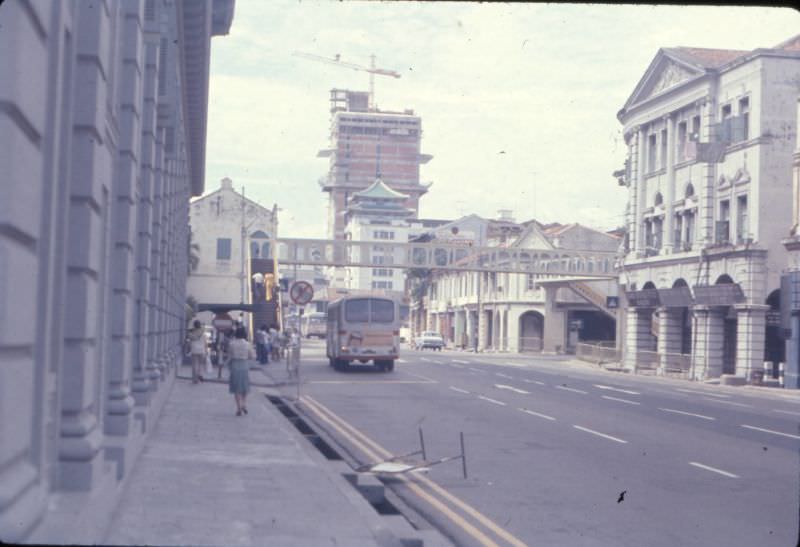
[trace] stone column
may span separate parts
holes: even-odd
[[[664,200],[665,216],[663,225],[662,246],[669,254],[679,250],[674,247],[674,207],[676,182],[675,177],[675,130],[676,121],[674,112],[668,116],[666,121],[667,129],[667,147],[666,170],[666,185],[664,195]]]
[[[544,286],[545,298],[545,305],[543,327],[543,353],[564,353],[566,346],[566,313],[557,307],[556,297],[558,288],[550,286]]]
[[[148,113],[143,111],[142,84],[141,75],[144,63],[141,28],[140,7],[139,3],[125,3],[120,5],[122,21],[119,43],[121,66],[119,83],[117,90],[119,133],[117,165],[112,211],[114,219],[114,243],[112,255],[112,280],[113,297],[111,311],[111,350],[107,366],[109,391],[105,432],[112,435],[125,436],[129,434],[134,399],[131,395],[132,349],[135,317],[135,252],[137,241],[136,227],[142,144],[143,121],[147,124]]]
[[[644,351],[656,351],[652,334],[652,316],[653,310],[650,308],[640,308],[628,307],[626,315],[625,347],[624,366],[634,371],[639,357],[639,352]]]
[[[715,233],[714,225],[715,213],[715,198],[716,164],[708,162],[701,164],[702,184],[696,230],[696,234],[702,234],[702,243],[706,245],[710,244],[714,241]],[[705,100],[702,105],[701,132],[703,142],[710,142],[717,136],[712,134],[712,125],[715,121],[716,102],[714,98],[715,90]]]
[[[766,314],[769,309],[767,305],[741,304],[736,306],[737,319],[736,375],[744,377],[746,381],[750,381],[754,370],[763,370],[765,344]]]
[[[633,248],[635,252],[644,253],[646,244],[642,221],[642,212],[645,208],[647,195],[645,179],[646,159],[646,136],[644,127],[640,127],[637,132],[636,167],[636,196],[635,219],[636,234],[635,245]]]
[[[66,490],[91,490],[102,476],[103,464],[101,449],[103,437],[99,421],[105,406],[103,359],[107,322],[106,314],[108,273],[105,266],[109,244],[109,208],[112,191],[114,153],[107,138],[107,127],[115,124],[108,120],[109,84],[108,77],[111,73],[110,17],[102,4],[82,4],[77,11],[75,81],[72,134],[72,167],[69,174],[70,200],[67,226],[66,285],[64,351],[60,400],[61,408],[58,473],[60,486]]]
[[[672,365],[672,356],[666,354],[679,354],[681,350],[682,324],[682,308],[666,308],[662,307],[657,310],[658,318],[658,330],[657,351],[659,354],[659,365],[662,373]]]
[[[693,334],[694,338],[694,351],[692,357],[692,364],[694,379],[701,380],[717,378],[721,375],[724,337],[724,323],[725,309],[706,306],[694,306],[693,311],[696,321],[696,330]]]

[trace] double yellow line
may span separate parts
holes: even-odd
[[[499,547],[500,544],[423,488],[421,484],[480,523],[484,528],[511,545],[518,547],[526,547],[524,543],[471,506],[419,473],[415,473],[413,481],[405,475],[398,475],[399,479],[405,482],[410,491],[439,511],[478,542],[487,547]],[[385,460],[392,457],[391,453],[316,400],[309,396],[302,396],[300,402],[317,415],[321,420],[329,425],[372,460],[376,462]]]

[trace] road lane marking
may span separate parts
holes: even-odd
[[[483,370],[470,367],[469,368],[468,366],[469,370],[480,373],[484,373],[487,372]]]
[[[710,420],[715,420],[716,418],[704,415],[697,414],[678,410],[665,408],[659,408],[659,410],[667,412],[675,413],[685,415],[696,417],[703,419]]]
[[[506,362],[502,364],[506,366],[516,367],[517,368],[524,367],[524,365],[519,363]]]
[[[628,444],[625,440],[615,437],[602,433],[577,425],[573,425],[574,428],[596,435],[619,443]]]
[[[704,392],[691,390],[676,388],[676,392],[677,391],[685,393],[705,396],[709,396],[721,398],[730,398],[730,396],[721,394],[711,393]]]
[[[433,363],[438,364],[443,364],[443,362],[438,360],[432,360]]]
[[[404,359],[398,359],[397,362],[400,363],[406,363],[408,362]]]
[[[501,406],[507,406],[506,403],[487,397],[480,395],[479,394],[478,398]]]
[[[640,393],[635,391],[622,389],[614,387],[603,385],[598,384],[594,384],[594,387],[601,389],[607,390],[611,390],[628,394],[635,395],[640,395]]]
[[[429,359],[425,357],[421,357],[420,360],[423,361],[430,362],[430,359]]]
[[[530,392],[510,386],[501,384],[494,384],[494,387],[500,389],[504,389],[512,391],[521,394],[530,394]]]
[[[454,364],[455,363],[466,364],[470,364],[470,362],[469,361],[465,361],[456,359],[453,359]]]
[[[311,384],[425,384],[438,383],[438,381],[430,379],[424,380],[313,380],[306,383]]]
[[[460,393],[467,394],[471,393],[470,392],[466,390],[461,389],[453,386],[449,386],[450,389]]]
[[[752,405],[741,403],[716,399],[712,399],[705,397],[705,400],[712,401],[719,403],[722,403],[736,406],[745,407],[752,407]]]
[[[603,395],[602,398],[610,400],[617,401],[629,404],[638,405],[640,404],[640,402],[632,401],[620,398],[613,397],[611,396],[607,396]]]
[[[414,475],[414,481],[402,475],[398,475],[399,479],[406,483],[410,489],[440,511],[482,544],[487,546],[497,546],[497,544],[455,512],[421,488],[416,482],[424,484],[457,507],[474,518],[484,526],[515,547],[527,547],[524,543],[471,506],[459,498],[455,496],[425,476],[419,475]],[[351,441],[357,442],[354,436],[361,438],[365,443],[371,445],[380,456],[368,450],[364,452],[376,462],[394,456],[388,451],[320,403],[307,396],[303,396],[303,399],[317,407],[313,409],[320,417],[330,424]],[[323,411],[331,416],[331,420],[326,419],[321,415]],[[340,422],[338,426],[330,421],[333,420]],[[343,428],[350,430],[350,435]]]
[[[588,392],[581,390],[565,386],[557,385],[556,388],[560,389],[574,392],[583,394],[587,394]]]
[[[537,380],[526,379],[522,379],[523,382],[529,383],[533,383],[539,385],[546,385],[545,383]]]
[[[782,413],[792,415],[800,416],[800,412],[788,411],[783,410],[773,409],[773,412]]]
[[[690,465],[703,469],[717,473],[731,478],[740,478],[737,475],[715,468],[696,462],[689,462]]]
[[[513,377],[509,375],[502,373],[495,373],[496,376],[502,377],[508,379],[513,379]]]
[[[557,419],[556,418],[527,409],[523,408],[518,408],[520,411],[528,414],[543,418],[549,420],[554,421]]]
[[[741,427],[764,432],[796,439],[800,439],[800,435],[796,435],[763,428],[748,425],[744,424],[741,424]]]

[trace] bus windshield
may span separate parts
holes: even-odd
[[[381,299],[358,298],[349,300],[345,304],[345,320],[349,323],[390,323],[394,321],[394,304],[391,300]]]

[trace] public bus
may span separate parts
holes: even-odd
[[[377,368],[383,371],[392,371],[399,352],[399,334],[400,322],[399,303],[391,298],[354,296],[342,298],[328,305],[327,315],[326,352],[330,365],[337,370],[345,370],[353,362],[365,363],[372,361]]]
[[[326,336],[326,314],[323,312],[312,312],[302,317],[302,333],[306,338],[317,337],[323,340]]]

